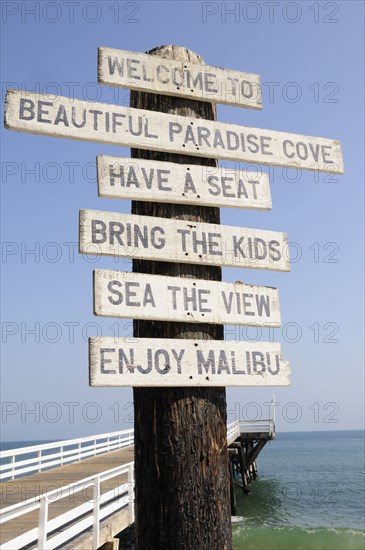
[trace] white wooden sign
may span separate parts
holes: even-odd
[[[80,224],[79,247],[81,254],[111,255],[115,257],[124,257],[181,263],[202,263],[209,265],[240,267],[281,271],[290,271],[287,234],[272,231],[251,229],[165,218],[116,213],[104,211],[80,210]]]
[[[281,348],[279,343],[187,340],[140,338],[123,338],[104,337],[89,339],[90,386],[152,386],[156,387],[221,386],[290,386],[290,365],[281,359]]]
[[[255,326],[280,327],[280,314],[278,292],[276,288],[248,285],[239,282],[231,283],[174,277],[106,270],[94,270],[94,314],[101,316],[168,321],[179,321],[193,323],[233,324]]]
[[[97,157],[98,195],[104,198],[116,198],[143,201],[224,207],[268,210],[272,207],[268,174],[264,172],[254,172],[189,164],[181,164],[147,160],[126,158],[101,155]]]
[[[247,127],[144,110],[71,99],[61,96],[56,99],[50,95],[41,95],[32,92],[9,90],[6,96],[5,126],[9,129],[45,135],[105,143],[130,147],[189,155],[270,165],[300,168],[333,173],[343,173],[343,163],[340,143],[335,140]]]
[[[147,54],[101,47],[98,51],[98,79],[99,83],[172,96],[176,96],[255,109],[261,109],[262,105],[260,79],[259,75],[193,63],[164,58],[164,57]]]

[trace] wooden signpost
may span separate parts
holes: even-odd
[[[39,94],[25,91],[9,90],[6,97],[5,125],[8,129],[52,136],[125,146],[130,146],[155,151],[161,151],[194,156],[256,163],[266,165],[292,167],[331,173],[343,174],[343,161],[340,143],[336,140],[247,127],[200,119],[194,121],[189,117],[91,102]]]
[[[132,215],[83,209],[80,213],[80,252],[133,258],[133,273],[97,269],[94,273],[94,314],[134,320],[134,339],[105,337],[90,340],[90,384],[94,386],[133,386],[135,409],[136,532],[138,550],[232,549],[227,448],[225,386],[288,386],[291,372],[278,343],[223,341],[223,324],[280,327],[279,295],[276,288],[221,282],[221,266],[289,271],[287,235],[283,233],[220,225],[219,206],[267,210],[272,207],[267,175],[217,167],[217,159],[343,174],[344,167],[340,142],[336,140],[216,122],[216,102],[254,109],[262,108],[259,75],[206,66],[200,57],[187,49],[165,45],[146,54],[106,48],[99,48],[99,83],[131,88],[131,108],[9,89],[6,96],[5,125],[10,130],[131,147],[132,160],[100,155],[97,160],[99,197],[132,199]]]
[[[247,285],[240,282],[231,283],[144,274],[105,270],[94,270],[94,311],[95,315],[125,318],[159,320],[164,321],[196,323],[231,324],[253,326],[280,327],[280,313],[278,292],[276,288]]]
[[[243,386],[286,386],[290,384],[289,364],[281,359],[281,348],[279,343],[227,342],[194,340],[118,338],[105,337],[89,339],[90,373],[90,386],[148,386],[170,387]]]
[[[97,168],[98,190],[99,197],[108,198],[114,198],[167,203],[179,203],[184,204],[264,210],[270,210],[272,206],[271,199],[268,174],[264,172],[253,172],[188,164],[181,165],[174,163],[106,156],[100,155],[97,159]]]
[[[240,267],[281,271],[290,271],[287,235],[284,233],[211,224],[146,216],[140,216],[102,211],[80,210],[80,253],[105,255],[182,263]]]
[[[259,75],[213,67],[186,61],[182,62],[177,60],[147,54],[101,47],[98,51],[98,83],[154,93],[163,94],[169,96],[179,96],[194,100],[208,101],[254,109],[262,109],[260,78]]]

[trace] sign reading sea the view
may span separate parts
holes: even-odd
[[[145,338],[141,339],[129,338],[98,337],[89,339],[90,373],[90,386],[206,386],[208,382],[210,386],[286,386],[290,384],[289,364],[281,359],[281,348],[279,343],[187,340],[159,339]]]
[[[164,58],[147,54],[100,47],[98,51],[98,79],[99,83],[172,96],[185,97],[194,100],[207,101],[255,109],[262,109],[260,78],[258,75]]]
[[[334,173],[343,173],[343,163],[340,143],[335,140],[247,127],[182,116],[67,98],[62,96],[42,95],[33,92],[9,90],[6,96],[5,126],[9,129],[39,134],[160,151],[203,157],[255,163],[267,165],[290,167]]]
[[[278,291],[272,287],[247,285],[240,282],[232,283],[204,280],[105,270],[94,270],[94,314],[101,316],[196,323],[231,324],[268,327],[280,327],[280,313]]]

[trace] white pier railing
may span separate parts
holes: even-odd
[[[51,468],[79,461],[82,459],[113,451],[128,446],[133,445],[134,439],[134,431],[131,429],[103,434],[37,445],[33,446],[14,449],[0,452],[1,465],[0,466],[0,480],[11,480],[17,477],[36,473]]]
[[[134,461],[83,479],[10,506],[0,511],[0,524],[19,518],[24,515],[38,510],[38,526],[2,544],[0,550],[16,550],[28,545],[35,545],[40,550],[58,548],[87,530],[92,530],[92,550],[97,549],[100,544],[100,522],[111,514],[125,510],[130,524],[134,522]],[[0,454],[1,459],[9,459],[8,463],[1,466],[1,479],[11,479],[47,469],[132,445],[134,441],[133,429],[110,433],[5,451]],[[243,432],[267,432],[274,433],[274,420],[246,421],[238,420],[227,425],[227,444],[231,443]],[[92,488],[93,498],[86,502],[75,506],[66,512],[52,519],[48,517],[49,508],[55,502],[89,488]],[[128,481],[102,494],[100,488],[101,483],[126,473]],[[29,458],[20,458],[25,455],[36,455]]]
[[[125,465],[105,471],[95,476],[91,476],[74,483],[56,489],[19,503],[12,505],[1,511],[0,523],[4,523],[34,511],[38,509],[38,526],[15,538],[1,545],[1,550],[14,550],[35,543],[38,550],[44,550],[53,549],[65,544],[76,536],[88,529],[92,528],[92,550],[97,549],[100,545],[100,522],[108,516],[124,508],[128,510],[128,524],[134,523],[134,482],[133,475],[135,463],[131,462]],[[93,498],[50,520],[48,518],[49,507],[56,502],[67,497],[71,502],[75,494],[92,488]],[[124,474],[128,474],[128,482],[119,485],[106,493],[102,494],[100,489],[101,483]]]

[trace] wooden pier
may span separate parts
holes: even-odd
[[[250,482],[257,479],[257,467],[256,460],[259,454],[269,440],[270,442],[275,436],[275,425],[274,420],[262,420],[258,422],[239,422],[239,436],[233,441],[228,441],[228,447],[230,464],[231,490],[231,505],[232,515],[236,515],[236,502],[234,490],[235,485],[239,486],[245,494],[250,493]]]
[[[110,433],[0,452],[1,463],[0,470],[0,495],[1,550],[34,549],[42,550],[60,548],[74,550],[104,548],[110,550],[118,548],[118,540],[114,537],[134,522],[134,451],[132,430]],[[273,421],[248,422],[236,421],[227,426],[227,443],[229,450],[231,474],[231,494],[232,514],[235,515],[235,505],[234,486],[241,476],[243,490],[247,493],[250,480],[256,477],[256,459],[263,446],[275,436]]]

